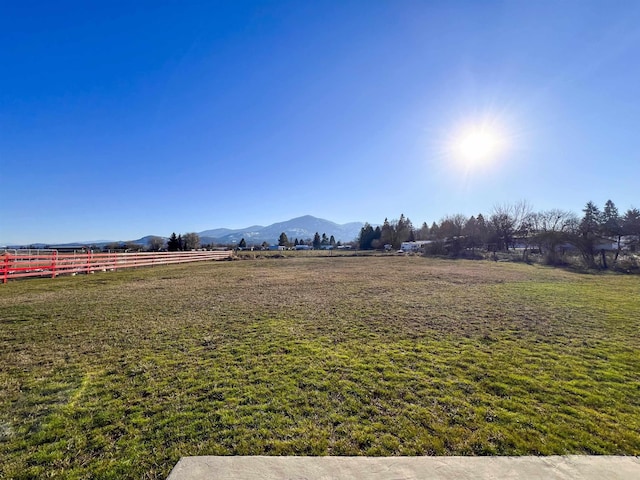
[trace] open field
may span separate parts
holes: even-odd
[[[294,455],[432,455],[615,454],[640,455],[640,287],[639,277],[615,275],[584,275],[524,264],[438,260],[419,257],[299,257],[180,265],[83,276],[13,282],[0,287],[0,478],[165,478],[180,456],[241,454]]]

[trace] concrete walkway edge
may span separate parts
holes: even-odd
[[[527,456],[517,457],[470,457],[462,456],[440,457],[287,457],[265,456],[205,456],[181,458],[166,480],[211,480],[215,479],[234,480],[321,480],[328,479],[355,480],[468,480],[640,480],[640,458],[632,456],[591,456],[569,455],[538,457]]]

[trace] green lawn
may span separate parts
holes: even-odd
[[[170,266],[73,277],[19,281],[0,286],[0,478],[165,478],[181,455],[457,455],[640,454],[640,279],[636,276],[579,274],[524,264],[438,260],[390,255],[377,257],[292,257]]]

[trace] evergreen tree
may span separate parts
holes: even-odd
[[[415,237],[413,234],[413,225],[410,219],[402,214],[399,219],[395,225],[395,231],[396,233],[393,245],[394,248],[400,248],[402,242],[409,241],[415,241],[410,239]]]
[[[613,237],[619,237],[622,233],[622,221],[619,215],[618,209],[612,201],[608,200],[605,204],[601,219],[601,225],[604,234]]]
[[[183,251],[184,249],[184,243],[181,233],[177,238],[177,250],[179,251]]]
[[[595,261],[595,245],[600,228],[601,215],[599,209],[593,202],[589,201],[583,210],[584,215],[579,226],[579,235],[574,238],[574,244],[579,250],[587,267],[592,268],[596,266]]]
[[[246,242],[244,238],[242,238],[238,245],[239,248],[246,248],[247,246]]]
[[[318,232],[316,232],[314,236],[313,243],[313,248],[316,249],[320,248],[321,244],[321,240],[320,236]]]
[[[462,231],[464,236],[464,242],[467,247],[472,249],[473,254],[475,249],[480,245],[478,223],[477,219],[472,215],[467,221],[464,226]]]
[[[591,235],[594,236],[596,235],[600,228],[601,214],[598,208],[593,202],[589,201],[583,210],[584,215],[581,221],[580,226],[580,231],[583,236]]]
[[[329,245],[329,238],[325,235],[327,234],[323,232],[322,236],[321,243],[322,246],[326,246]]]
[[[626,211],[623,220],[623,229],[624,235],[633,235],[637,236],[640,235],[640,210],[636,208],[632,208]]]
[[[169,252],[178,251],[180,248],[180,243],[177,236],[176,236],[175,232],[173,232],[170,237],[167,243],[167,248]]]
[[[374,238],[374,232],[373,228],[369,223],[365,223],[365,225],[361,229],[360,234],[358,240],[358,248],[362,250],[368,250],[372,248],[371,244]]]
[[[289,242],[288,238],[285,232],[282,232],[279,237],[278,241],[278,245],[281,246],[288,246]]]
[[[614,264],[616,263],[622,246],[621,242],[623,233],[623,222],[619,215],[618,209],[612,201],[608,200],[605,204],[601,220],[601,230],[604,235],[611,239],[616,239],[617,247],[614,259]]]
[[[419,240],[427,240],[429,237],[429,227],[426,222],[423,222],[423,223],[418,231],[416,235],[416,239]]]
[[[331,235],[329,240],[329,244],[332,246],[336,246],[336,241],[333,235]]]
[[[488,232],[488,227],[483,215],[479,213],[476,218],[476,225],[479,237],[480,243],[485,243],[487,238]]]
[[[626,235],[630,237],[630,241],[627,241],[627,244],[633,251],[637,251],[640,247],[640,210],[636,208],[631,208],[623,215],[622,224],[623,235]]]
[[[373,232],[371,244],[371,248],[380,248],[381,230],[380,226],[377,226],[374,230]]]
[[[383,246],[386,245],[393,245],[395,241],[395,229],[388,220],[389,219],[385,218],[381,230],[380,242]]]
[[[435,221],[433,221],[431,226],[430,229],[430,234],[431,238],[438,239],[440,235],[439,228],[439,227]]]

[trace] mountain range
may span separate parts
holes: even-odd
[[[226,245],[239,243],[243,237],[248,245],[258,245],[263,243],[276,244],[280,235],[283,231],[291,242],[297,239],[302,240],[313,239],[315,233],[325,234],[329,237],[334,236],[336,241],[347,242],[355,240],[359,235],[360,231],[364,224],[363,222],[352,222],[344,224],[338,224],[334,222],[309,215],[303,216],[265,226],[256,225],[239,229],[218,228],[197,232],[200,237],[202,244],[221,244]],[[57,246],[82,245],[90,245],[103,246],[114,241],[102,240],[98,241],[90,241],[74,242]],[[148,244],[153,235],[148,235],[130,242],[144,245]],[[46,244],[36,243],[34,247],[44,248]],[[187,232],[174,232],[178,234]]]
[[[328,237],[334,236],[336,241],[349,242],[357,238],[364,223],[360,222],[352,222],[341,225],[328,220],[307,215],[282,222],[278,222],[268,226],[253,226],[234,230],[223,228],[202,231],[198,233],[202,243],[232,244],[239,243],[243,237],[248,245],[266,243],[275,244],[283,231],[289,240],[293,242],[296,238],[300,240],[312,239],[317,231],[321,236],[324,232]]]

